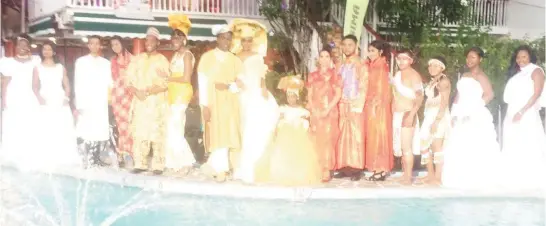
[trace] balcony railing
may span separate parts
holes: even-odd
[[[467,15],[461,20],[470,24],[479,26],[502,27],[506,26],[506,20],[508,0],[469,0],[469,5],[467,9]],[[335,21],[343,25],[345,10],[345,6],[341,4],[335,4],[332,8],[332,16]],[[442,18],[433,18],[432,14],[431,17],[435,21],[439,21],[445,26],[456,26],[460,24],[460,22],[441,22],[446,21]],[[381,19],[380,15],[376,23],[379,25],[384,25],[387,23]],[[366,19],[366,23],[371,24],[373,23],[373,17],[367,16]],[[367,15],[373,15],[373,7],[370,6],[367,11]],[[369,5],[373,5],[371,1]]]
[[[150,7],[152,12],[163,13],[181,13],[224,16],[230,16],[234,17],[243,16],[248,18],[261,17],[259,11],[259,4],[257,0],[149,0]],[[68,7],[101,10],[116,10],[121,3],[130,0],[67,0]]]

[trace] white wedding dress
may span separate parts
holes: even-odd
[[[39,114],[36,129],[39,133],[37,140],[40,141],[40,152],[36,154],[38,161],[33,165],[42,169],[47,169],[63,167],[80,166],[82,161],[79,156],[77,147],[73,116],[63,87],[63,67],[60,63],[54,66],[48,67],[41,65],[37,66],[40,83],[40,94],[45,100],[45,104],[40,106]]]
[[[498,177],[500,162],[500,148],[498,143],[492,115],[486,107],[482,98],[483,94],[483,89],[478,81],[469,77],[462,77],[457,84],[458,98],[458,102],[454,104],[451,111],[452,117],[457,117],[457,120],[451,131],[444,147],[444,166],[442,176],[442,183],[444,187],[463,189],[472,189],[491,188],[497,186],[499,181]]]
[[[507,82],[504,93],[504,100],[508,105],[506,116],[504,120],[503,139],[503,163],[508,169],[506,176],[507,178],[505,186],[513,188],[538,188],[543,187],[546,180],[546,136],[539,112],[540,108],[538,101],[529,109],[523,114],[521,120],[517,122],[513,122],[514,117],[527,103],[534,93],[534,84],[531,75],[535,69],[540,68],[532,63],[524,67]]]
[[[254,178],[255,164],[263,154],[269,142],[276,125],[278,118],[278,105],[273,95],[268,92],[268,97],[266,100],[262,94],[261,81],[265,76],[266,66],[261,55],[249,56],[243,63],[244,67],[244,75],[240,78],[244,84],[244,88],[240,94],[242,110],[241,112],[243,133],[242,140],[242,148],[240,157],[239,168],[235,170],[234,178],[239,179],[247,183],[254,183]]]
[[[3,164],[14,165],[24,169],[30,167],[40,159],[35,157],[36,153],[47,151],[42,149],[36,139],[38,135],[35,126],[37,119],[38,102],[32,88],[33,72],[34,67],[40,62],[32,60],[24,62],[17,61],[13,58],[2,58],[0,71],[2,75],[9,78],[9,82],[7,86],[5,99],[6,105],[2,114],[2,143],[1,160]]]

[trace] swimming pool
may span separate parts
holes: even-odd
[[[9,168],[2,168],[0,179],[2,190],[2,202],[0,212],[0,225],[36,225],[40,226],[57,225],[77,226],[102,225],[126,226],[231,225],[243,226],[270,225],[308,225],[319,226],[334,225],[338,226],[353,225],[393,226],[404,225],[435,226],[471,226],[492,225],[496,226],[513,225],[537,226],[545,224],[545,206],[543,198],[523,197],[501,198],[397,198],[381,197],[355,200],[345,199],[312,199],[301,202],[285,200],[242,198],[233,198],[214,196],[177,194],[155,190],[123,186],[104,182],[84,180],[66,176],[52,176],[35,173],[25,173]]]

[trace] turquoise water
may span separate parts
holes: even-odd
[[[365,225],[384,226],[412,225],[425,226],[509,226],[516,225],[533,226],[544,225],[545,219],[544,200],[528,198],[492,199],[468,199],[464,198],[442,199],[379,199],[357,200],[309,200],[301,203],[281,200],[236,199],[190,195],[179,195],[150,191],[99,182],[88,182],[68,177],[23,173],[5,168],[0,176],[3,187],[2,209],[16,210],[17,214],[0,214],[5,222],[15,222],[18,215],[32,223],[2,225],[37,225],[41,226],[54,225],[84,226],[93,225],[134,226],[222,225],[253,226],[261,225],[288,226],[294,225],[339,226]],[[127,214],[122,213],[124,209],[129,210]]]

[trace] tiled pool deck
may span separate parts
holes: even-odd
[[[300,188],[278,187],[270,185],[246,185],[241,182],[229,180],[220,184],[207,177],[197,169],[192,171],[189,175],[185,176],[167,173],[162,176],[153,176],[146,173],[139,175],[132,174],[125,170],[117,170],[109,168],[97,168],[85,170],[81,169],[59,170],[52,171],[55,174],[69,176],[77,178],[105,182],[127,186],[172,193],[202,195],[221,196],[241,198],[276,199],[304,200],[311,199],[373,199],[396,198],[424,198],[457,197],[524,197],[545,198],[546,191],[536,189],[526,190],[487,189],[483,190],[459,190],[424,184],[421,179],[419,175],[412,186],[404,186],[397,182],[395,175],[383,182],[372,182],[364,180],[354,182],[347,179],[337,179],[317,187]]]

